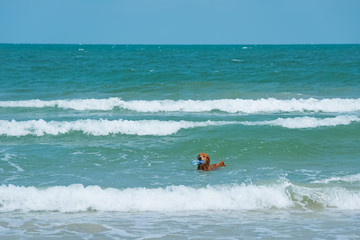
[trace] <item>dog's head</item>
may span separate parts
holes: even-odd
[[[199,165],[208,165],[206,166],[210,165],[210,160],[209,156],[205,153],[201,153],[197,156],[197,160],[202,160],[206,162],[202,164]]]

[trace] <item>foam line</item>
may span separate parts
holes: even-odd
[[[340,176],[327,178],[326,179],[313,181],[313,183],[324,183],[324,184],[340,182],[355,183],[356,183],[360,182],[360,174],[356,174],[354,175],[350,175],[344,176],[338,177]]]
[[[298,207],[309,208],[315,203],[326,208],[351,209],[360,209],[360,192],[347,190],[343,188],[313,188],[296,186],[287,182],[264,185],[234,185],[210,186],[199,188],[184,186],[170,186],[163,188],[132,188],[122,189],[108,188],[104,189],[98,186],[85,186],[78,184],[67,186],[57,186],[42,188],[7,185],[0,186],[0,212],[23,211],[44,211],[77,212],[92,210],[101,211],[139,212],[150,211],[170,212],[174,211],[223,210],[254,210],[274,208],[283,209]]]
[[[219,125],[234,124],[234,122],[208,121],[201,122],[183,121],[170,121],[148,120],[130,121],[132,120],[95,120],[91,119],[72,121],[64,121],[60,122],[56,121],[46,121],[41,119],[39,120],[19,121],[11,120],[13,121],[0,120],[0,135],[11,136],[25,136],[27,135],[42,136],[46,134],[51,135],[65,134],[74,131],[79,131],[89,135],[100,136],[115,134],[138,135],[148,135],[161,136],[175,134],[180,130],[198,127],[202,127]]]
[[[350,116],[344,115],[346,116],[338,116],[331,118],[323,118],[307,117],[283,118],[279,118],[275,120],[265,121],[246,122],[243,124],[250,125],[261,125],[278,126],[291,129],[315,128],[320,127],[334,127],[340,125],[348,125],[354,122],[360,122],[360,118],[356,116]]]
[[[313,98],[305,99],[291,99],[285,100],[273,98],[249,99],[227,99],[205,100],[153,100],[149,101],[143,100],[122,101],[119,97],[104,99],[80,99],[58,100],[45,101],[41,100],[9,101],[0,101],[0,107],[5,108],[11,108],[15,107],[22,108],[42,108],[47,107],[78,110],[80,111],[87,110],[94,110],[109,111],[117,108],[139,112],[199,112],[220,111],[230,113],[244,113],[248,114],[263,113],[296,112],[324,112],[335,113],[356,112],[360,111],[360,98],[356,99],[344,99],[340,98],[324,99],[317,99]]]
[[[89,135],[98,136],[103,136],[113,134],[138,135],[142,136],[145,135],[162,136],[174,134],[183,129],[187,129],[200,127],[232,125],[263,126],[277,126],[292,129],[312,128],[323,127],[334,127],[340,125],[348,125],[354,122],[360,122],[360,118],[356,116],[338,116],[333,118],[296,117],[294,118],[280,118],[268,121],[206,121],[199,122],[189,121],[171,121],[149,120],[140,120],[136,121],[128,120],[97,120],[91,119],[71,121],[48,121],[42,120],[14,121],[0,120],[0,135],[11,136],[23,136],[30,135],[37,136],[66,134],[75,131],[79,131]]]

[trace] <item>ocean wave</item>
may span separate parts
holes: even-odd
[[[313,98],[305,99],[291,99],[285,100],[273,98],[261,99],[228,99],[206,100],[137,100],[125,101],[115,97],[106,99],[81,99],[59,100],[52,100],[48,101],[38,100],[12,101],[0,101],[0,107],[5,108],[42,108],[49,107],[65,109],[71,109],[80,111],[89,110],[111,111],[115,108],[139,112],[199,112],[220,111],[230,113],[243,113],[247,114],[266,113],[293,112],[320,112],[337,113],[356,112],[360,111],[360,98],[356,99],[344,99],[340,98],[326,99],[317,99]]]
[[[183,129],[189,129],[199,127],[234,125],[259,126],[275,126],[292,129],[314,128],[321,127],[332,127],[340,125],[348,125],[354,122],[360,122],[360,118],[356,116],[339,116],[332,118],[297,117],[293,118],[278,118],[274,120],[266,121],[204,121],[200,122],[190,121],[171,121],[149,120],[104,120],[102,119],[98,120],[90,119],[71,121],[46,121],[42,119],[37,120],[19,121],[14,121],[0,120],[0,135],[11,136],[17,136],[17,137],[29,135],[37,136],[66,134],[71,132],[78,131],[88,135],[99,136],[104,136],[114,134],[137,135],[144,136],[142,135],[162,136],[174,134]]]
[[[283,118],[279,118],[274,120],[266,121],[244,122],[244,124],[249,125],[262,125],[277,126],[292,129],[314,128],[321,127],[332,127],[340,125],[348,125],[354,122],[360,122],[360,118],[356,116],[349,116],[345,115],[343,116],[338,116],[331,118],[320,118],[310,117],[306,116],[306,117]]]
[[[39,120],[19,121],[11,120],[13,121],[0,120],[0,135],[11,136],[21,136],[32,135],[36,136],[65,134],[74,131],[79,131],[89,135],[100,136],[115,134],[138,135],[142,136],[145,135],[161,136],[174,134],[183,129],[187,129],[191,128],[221,125],[233,124],[237,122],[209,121],[198,122],[186,121],[171,121],[149,120],[140,120],[136,121],[128,120],[102,120],[104,119],[96,120],[91,119],[72,121],[46,121],[41,119]]]
[[[326,184],[334,182],[341,182],[352,183],[356,183],[360,182],[360,174],[356,174],[354,175],[350,175],[338,177],[332,177],[320,180],[313,181],[313,183],[322,183]]]
[[[132,188],[122,189],[108,188],[104,189],[98,186],[84,186],[80,184],[42,188],[7,185],[0,186],[0,212],[23,211],[48,211],[71,212],[79,212],[92,210],[99,211],[137,212],[152,211],[168,212],[179,211],[218,210],[257,210],[274,208],[281,209],[293,208],[298,209],[305,209],[332,208],[354,210],[360,209],[360,192],[347,190],[342,188],[316,188],[297,186],[287,182],[264,185],[236,185],[210,186],[199,188],[184,186],[170,186],[163,188]]]

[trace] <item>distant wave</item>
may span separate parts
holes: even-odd
[[[332,177],[321,180],[318,180],[312,182],[314,183],[325,183],[325,184],[337,182],[357,183],[360,182],[360,174],[356,174],[354,175],[350,175],[339,177]]]
[[[138,100],[124,101],[119,98],[110,98],[106,99],[85,99],[53,100],[49,101],[37,100],[13,101],[0,101],[0,107],[5,108],[42,108],[47,107],[78,110],[78,111],[91,110],[109,111],[117,108],[139,112],[199,112],[220,111],[230,113],[244,113],[248,114],[261,113],[296,112],[335,112],[340,113],[360,111],[360,99],[343,99],[339,98],[327,99],[316,99],[312,98],[306,99],[294,99],[284,100],[272,98],[263,99],[229,99],[207,100],[154,100],[150,101],[142,100]]]
[[[210,186],[199,188],[184,186],[170,186],[163,188],[132,188],[122,189],[108,188],[104,189],[98,186],[85,186],[78,184],[67,186],[58,186],[42,188],[7,185],[0,186],[0,212],[23,211],[48,211],[71,212],[79,212],[92,210],[103,211],[135,212],[152,211],[171,212],[175,211],[214,210],[254,210],[274,208],[282,209],[293,208],[308,209],[319,208],[360,209],[360,192],[355,190],[351,191],[343,188],[316,188],[297,186],[287,182],[264,185],[246,185]]]
[[[328,127],[332,127],[340,125],[348,125],[352,123],[353,122],[360,122],[360,118],[356,116],[338,116],[331,118],[321,118],[309,117],[305,117],[283,118],[279,118],[275,120],[265,121],[246,122],[243,124],[250,125],[263,125],[278,126],[286,128],[295,129],[307,128]]]
[[[266,121],[204,121],[200,122],[190,121],[171,121],[149,120],[139,120],[135,121],[131,120],[98,120],[90,119],[71,121],[46,121],[42,119],[38,120],[18,121],[14,121],[0,120],[0,135],[11,136],[21,136],[32,135],[37,136],[66,134],[75,131],[79,131],[89,135],[102,136],[113,134],[140,135],[146,135],[161,136],[174,134],[183,129],[187,129],[201,127],[231,125],[262,126],[276,126],[293,129],[324,127],[332,127],[340,125],[348,125],[354,122],[360,122],[360,118],[356,116],[338,116],[333,118],[298,117],[292,118],[279,118],[274,120]]]
[[[50,121],[48,122],[41,119],[40,120],[18,121],[13,120],[9,121],[0,120],[0,135],[13,136],[25,136],[27,135],[42,136],[46,134],[53,135],[65,134],[74,131],[80,131],[86,134],[97,136],[116,134],[143,135],[150,135],[159,136],[168,135],[176,133],[181,129],[219,125],[233,124],[237,122],[207,121],[202,122],[182,121],[171,121],[149,120],[140,120],[136,121],[128,120],[95,120],[91,119],[72,121]]]

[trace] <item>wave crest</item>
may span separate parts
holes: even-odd
[[[145,135],[161,136],[175,134],[181,129],[219,125],[233,124],[233,122],[209,121],[200,122],[182,121],[171,121],[149,120],[141,120],[137,121],[127,120],[95,120],[91,119],[72,121],[64,121],[60,122],[56,121],[51,121],[47,122],[41,119],[40,120],[18,121],[13,120],[9,121],[0,120],[0,135],[13,136],[25,136],[27,135],[42,136],[46,134],[53,135],[65,134],[74,131],[80,131],[86,134],[97,136],[103,136],[112,134]]]
[[[323,118],[307,117],[283,118],[279,118],[274,120],[266,121],[246,122],[247,125],[262,125],[277,126],[292,129],[314,128],[321,127],[332,127],[340,125],[348,125],[352,123],[353,122],[359,122],[360,118],[356,116],[348,116],[344,115],[346,116],[338,116],[331,118]]]
[[[87,110],[94,110],[109,111],[117,108],[139,112],[199,112],[220,111],[230,113],[243,113],[247,114],[266,113],[291,112],[324,112],[335,113],[356,112],[360,111],[360,99],[343,99],[339,98],[327,99],[316,99],[312,98],[306,99],[294,99],[283,100],[274,98],[248,99],[228,99],[206,100],[153,100],[149,101],[143,100],[137,100],[125,101],[116,97],[105,99],[81,99],[59,100],[44,101],[40,100],[10,101],[0,101],[0,107],[7,108],[11,108],[15,107],[22,108],[36,108],[53,107],[65,109],[70,109],[82,111]]]
[[[352,183],[356,183],[360,182],[360,174],[354,174],[356,175],[351,175],[335,177],[325,178],[327,179],[313,181],[313,183],[324,183],[324,184],[340,182]]]
[[[109,188],[103,189],[98,186],[85,186],[78,184],[67,186],[57,186],[41,189],[34,187],[28,187],[9,185],[0,185],[0,212],[21,211],[47,211],[76,212],[92,210],[101,211],[118,211],[122,212],[141,211],[182,211],[205,210],[250,210],[276,208],[312,208],[314,202],[324,208],[353,209],[360,209],[360,191],[351,191],[341,188],[313,188],[296,186],[287,182],[268,185],[259,186],[253,185],[210,186],[198,188],[183,186],[171,186],[164,188],[133,188],[121,189]]]
[[[280,118],[268,121],[206,121],[198,122],[181,120],[181,121],[140,120],[102,120],[104,119],[97,120],[91,119],[71,121],[46,121],[42,119],[38,120],[19,121],[11,120],[13,121],[0,120],[0,135],[11,136],[23,136],[30,135],[37,136],[66,134],[75,131],[83,132],[85,134],[96,136],[104,136],[114,134],[136,135],[145,136],[143,135],[162,136],[174,134],[183,129],[187,129],[199,127],[234,125],[257,126],[275,126],[293,129],[313,128],[322,127],[332,127],[340,125],[348,125],[354,122],[360,122],[360,118],[356,116],[338,116],[333,118],[296,117],[294,118]]]

